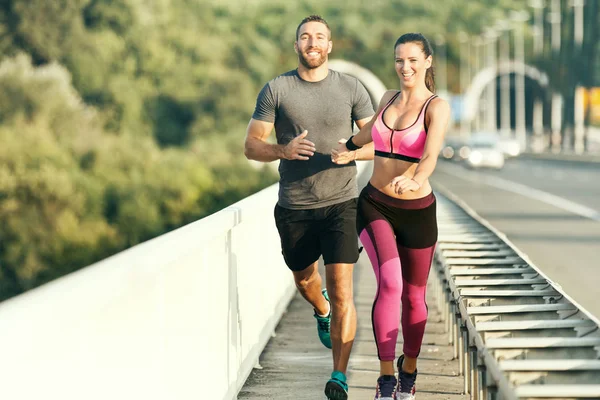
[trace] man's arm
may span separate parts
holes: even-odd
[[[274,124],[254,119],[251,119],[248,125],[246,135],[244,153],[249,160],[254,160],[264,162],[270,162],[278,159],[283,158],[283,146],[276,144],[269,144],[266,141],[271,134]]]
[[[372,127],[381,111],[385,106],[398,91],[390,90],[385,92],[380,101],[377,112],[371,117],[356,121],[356,123],[360,130],[357,134],[353,136],[353,143],[357,146],[361,146],[362,148],[355,151],[348,150],[345,143],[348,139],[340,139],[338,142],[338,146],[331,151],[332,161],[337,164],[345,164],[353,160],[370,160],[374,158],[374,146],[371,134]]]
[[[298,160],[307,160],[314,154],[315,148],[313,143],[305,139],[308,133],[306,130],[287,144],[288,145],[272,144],[266,142],[272,131],[275,124],[254,119],[251,119],[248,125],[245,142],[244,154],[249,159],[264,162],[271,162],[279,159]]]

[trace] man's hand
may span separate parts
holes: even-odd
[[[309,156],[313,156],[316,149],[314,144],[310,141],[305,139],[309,131],[305,130],[303,132],[288,143],[284,148],[284,158],[288,160],[308,160]]]
[[[408,178],[402,175],[393,178],[390,184],[396,194],[401,194],[405,193],[409,191],[417,191],[422,187],[419,183],[412,179],[408,179]]]
[[[338,164],[347,164],[352,161],[356,160],[357,155],[356,151],[352,151],[348,150],[345,144],[348,139],[339,139],[337,147],[331,150],[331,159],[333,163]]]

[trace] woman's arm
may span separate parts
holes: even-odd
[[[427,136],[423,154],[412,179],[421,186],[431,175],[434,172],[450,118],[450,106],[446,101],[438,97],[431,101],[427,110],[429,117]]]
[[[439,153],[443,143],[444,138],[450,117],[450,108],[448,103],[444,99],[437,98],[432,100],[427,109],[425,118],[428,123],[427,137],[423,154],[412,178],[410,179],[403,175],[393,178],[390,184],[396,193],[401,194],[410,191],[418,191],[432,174],[436,166]]]

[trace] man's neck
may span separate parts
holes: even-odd
[[[299,64],[297,70],[298,70],[298,74],[302,80],[313,82],[317,82],[323,80],[327,77],[329,70],[327,61],[320,66],[316,68],[312,69],[308,69],[301,64]]]

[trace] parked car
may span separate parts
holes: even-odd
[[[465,163],[468,168],[487,168],[502,169],[505,163],[505,157],[503,152],[498,146],[498,139],[493,136],[481,136],[477,137],[473,137],[468,141],[469,152],[468,156],[465,160]]]
[[[448,160],[461,161],[465,160],[468,156],[469,150],[466,140],[459,137],[447,137],[445,141],[440,154],[444,159]]]
[[[521,146],[518,140],[514,138],[500,138],[497,143],[497,147],[504,153],[505,157],[516,157],[520,155],[521,151]]]

